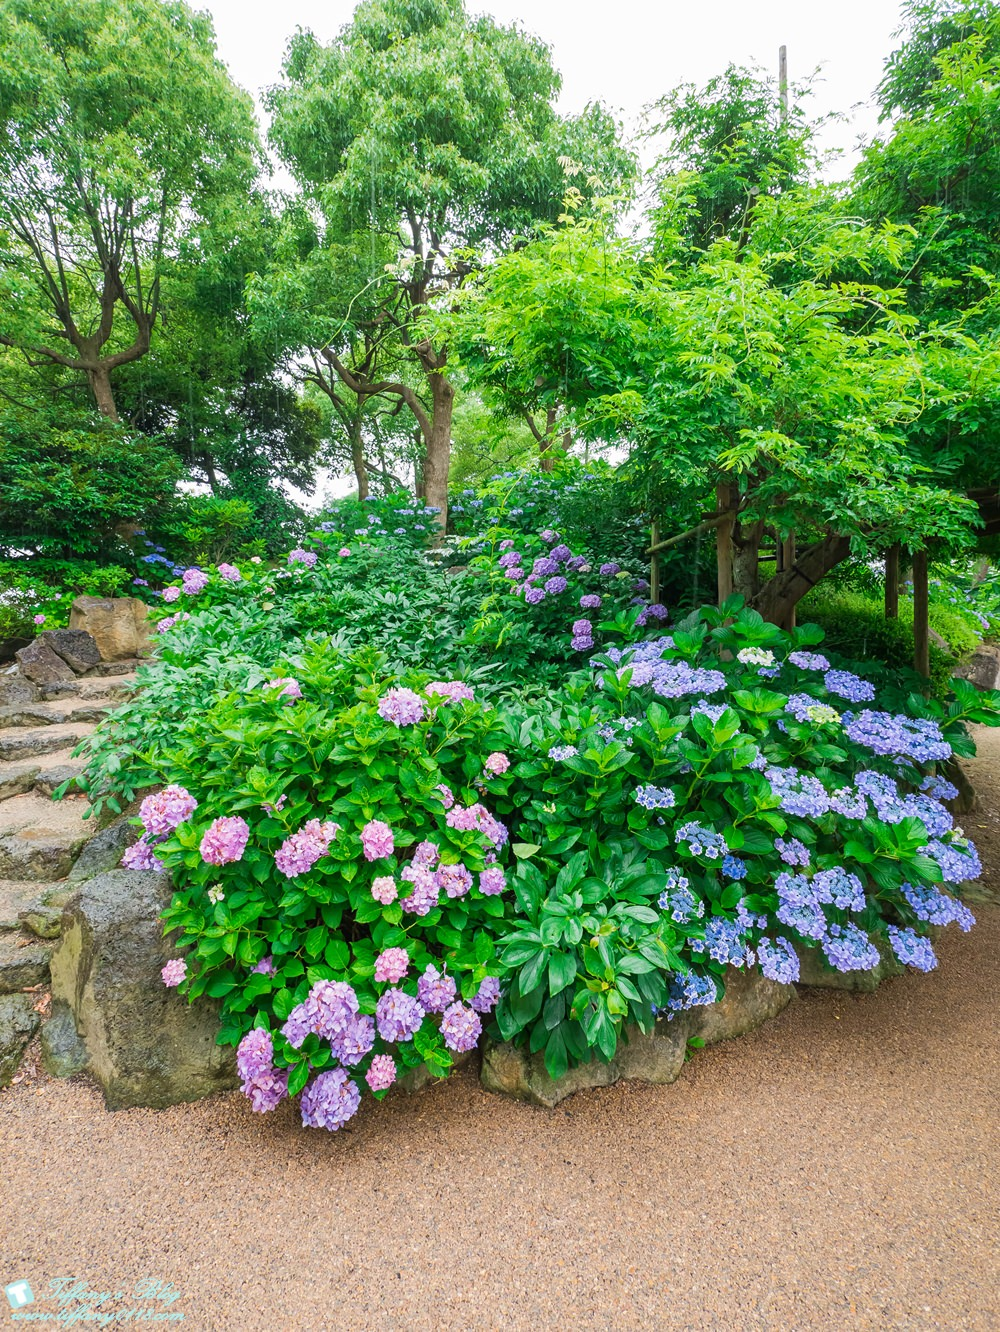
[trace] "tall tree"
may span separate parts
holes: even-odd
[[[560,157],[583,158],[600,174],[620,178],[630,167],[610,117],[595,107],[574,121],[560,121],[552,107],[560,83],[545,45],[516,29],[501,27],[488,17],[470,18],[462,0],[362,0],[351,23],[326,47],[306,32],[292,39],[284,66],[285,82],[271,92],[272,142],[304,190],[320,207],[329,237],[369,229],[395,251],[380,318],[391,323],[426,378],[428,402],[408,401],[423,435],[423,492],[445,523],[455,388],[448,373],[449,346],[425,334],[421,316],[447,300],[470,272],[474,251],[499,251],[541,219],[557,215],[565,183]]]
[[[232,83],[216,54],[210,18],[172,0],[0,0],[0,343],[19,349],[34,364],[54,363],[87,378],[100,413],[117,420],[112,373],[146,354],[160,313],[162,288],[182,234],[206,233],[236,217],[257,169],[259,150],[251,100]]]

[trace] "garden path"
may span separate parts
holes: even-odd
[[[184,1327],[215,1332],[476,1329],[610,1329],[620,1332],[887,1332],[995,1332],[1000,1323],[996,1276],[997,968],[1000,926],[1000,732],[982,731],[974,773],[983,808],[965,819],[986,864],[976,928],[968,937],[951,928],[940,943],[938,971],[891,980],[872,996],[810,990],[758,1033],[699,1053],[672,1086],[629,1084],[575,1096],[551,1112],[485,1094],[470,1068],[414,1098],[394,1097],[336,1136],[300,1129],[290,1107],[256,1118],[239,1093],[165,1111],[104,1112],[98,1093],[83,1080],[59,1083],[36,1071],[0,1095],[0,1286],[24,1277],[41,1293],[48,1279],[73,1276],[100,1290],[127,1291],[142,1278],[173,1283]]]

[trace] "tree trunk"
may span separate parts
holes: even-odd
[[[786,623],[797,602],[832,569],[850,555],[850,540],[847,536],[829,535],[800,553],[793,566],[767,581],[750,603],[767,621],[779,625]]]
[[[365,501],[369,494],[369,478],[363,455],[363,446],[361,432],[360,412],[352,423],[350,436],[352,463],[358,486],[358,501]]]
[[[914,609],[914,669],[926,679],[930,677],[929,640],[929,609],[928,558],[926,549],[913,552],[912,563]]]
[[[746,525],[737,524],[733,531],[733,591],[743,596],[749,605],[760,589],[759,547],[764,531],[764,522],[759,520]]]
[[[721,519],[716,528],[718,603],[720,607],[733,593],[733,531],[735,523],[735,514]],[[732,504],[729,486],[718,486],[717,491],[717,512],[726,513]]]
[[[202,458],[203,465],[208,483],[214,495],[218,494],[218,480],[211,454],[205,453]]]
[[[88,379],[99,414],[112,421],[118,422],[119,418],[112,391],[109,372],[105,365],[100,365],[86,371]]]
[[[896,543],[887,549],[885,555],[885,576],[884,613],[886,619],[897,619],[899,612],[900,545]]]
[[[451,437],[451,428],[455,391],[452,383],[439,372],[429,376],[432,398],[432,407],[429,436],[425,440],[425,451],[422,469],[423,493],[426,504],[440,509],[436,517],[442,534],[446,528],[448,511],[448,479],[450,467]]]

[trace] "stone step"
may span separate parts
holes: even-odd
[[[52,882],[65,877],[85,844],[95,830],[95,825],[82,819],[88,807],[83,800],[53,801],[35,793],[17,795],[0,803],[0,878],[18,881]]]
[[[73,759],[73,748],[69,746],[42,756],[0,764],[0,801],[34,790],[43,795],[50,796],[55,788],[69,777],[83,771],[83,759]]]
[[[0,994],[15,993],[33,986],[47,983],[49,979],[49,961],[53,946],[29,934],[6,934],[0,934]]]
[[[80,701],[71,702],[47,701],[4,707],[0,707],[0,730],[17,729],[66,724],[76,722],[99,723],[116,704],[111,700]]]
[[[43,939],[53,939],[59,936],[62,908],[78,886],[64,881],[52,883],[25,881],[0,880],[0,933],[12,931],[25,931]]]
[[[42,729],[34,730],[14,728],[0,732],[0,764],[37,757],[75,746],[79,741],[96,729],[95,723],[79,722],[51,724]]]

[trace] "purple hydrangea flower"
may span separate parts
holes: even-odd
[[[571,558],[572,552],[567,545],[560,543],[552,548],[550,552],[551,559],[561,564],[565,562]]]
[[[828,935],[822,942],[822,949],[827,959],[836,970],[843,972],[860,970],[869,971],[878,966],[881,959],[878,949],[870,941],[868,935],[852,923],[844,926],[836,925],[830,926]]]
[[[424,692],[428,694],[443,697],[453,701],[474,701],[474,691],[470,686],[460,681],[435,681],[426,686]]]
[[[288,565],[301,564],[308,568],[314,567],[318,561],[318,556],[316,552],[312,552],[300,547],[292,550],[287,557]]]
[[[602,599],[598,594],[585,594],[579,598],[579,604],[583,610],[595,610],[601,607]]]
[[[279,690],[278,698],[286,697],[291,700],[297,700],[303,697],[298,681],[290,677],[277,677],[268,682],[266,688]]]
[[[183,588],[184,592],[190,595],[196,594],[203,590],[209,583],[209,575],[196,567],[185,571],[182,577]]]
[[[394,1043],[411,1040],[420,1027],[425,1017],[425,1010],[417,999],[401,990],[394,988],[387,991],[379,998],[376,1008],[376,1021],[379,1034],[383,1040]]]
[[[174,585],[165,588],[162,593],[162,600],[167,603],[172,603],[178,600],[181,595],[181,588]]]
[[[238,568],[228,563],[220,563],[217,567],[220,577],[226,581],[234,582],[238,582],[242,580],[242,576]]]
[[[360,1090],[344,1069],[338,1068],[319,1073],[303,1090],[300,1101],[303,1126],[324,1128],[330,1131],[338,1131],[357,1111],[360,1104]]]
[[[929,939],[917,934],[915,930],[909,927],[903,929],[890,925],[887,932],[892,950],[898,960],[902,963],[925,973],[937,967],[937,958]]]
[[[498,978],[488,975],[481,984],[478,991],[469,1001],[470,1006],[478,1013],[483,1014],[492,1010],[498,1002],[500,997],[500,983]]]
[[[545,599],[545,592],[542,588],[534,587],[526,587],[524,594],[525,602],[530,605],[534,605],[538,604]]]
[[[501,894],[507,886],[503,869],[498,866],[489,866],[481,872],[479,878],[479,890],[485,896],[492,896]]]
[[[165,873],[165,865],[154,855],[148,840],[148,834],[143,834],[135,844],[126,849],[120,863],[124,868],[143,872]]]
[[[807,867],[810,862],[810,854],[808,848],[798,839],[786,839],[778,838],[775,842],[775,847],[784,863],[794,866]]]
[[[452,898],[461,897],[468,893],[472,885],[472,875],[463,863],[442,865],[437,869],[436,878],[438,888],[444,891],[447,897]]]
[[[773,941],[766,937],[760,939],[757,946],[757,957],[761,972],[767,978],[782,984],[790,984],[799,980],[800,972],[799,959],[792,945],[784,937],[780,936]]]
[[[621,570],[621,566],[614,562],[607,562],[602,564],[599,569],[599,573],[603,576],[613,576],[618,574]]]
[[[271,976],[275,975],[277,970],[271,955],[267,955],[258,962],[251,970],[251,974],[261,974]]]
[[[403,909],[418,916],[425,916],[438,905],[438,883],[436,877],[426,868],[412,864],[402,869],[401,878],[413,884],[411,893],[399,902]]]
[[[457,1001],[446,1009],[442,1017],[440,1028],[445,1044],[451,1051],[464,1052],[474,1048],[482,1031],[481,1019],[475,1010]]]
[[[417,995],[419,1002],[427,1012],[442,1013],[455,998],[457,991],[456,983],[450,976],[441,973],[432,964],[428,966],[418,980]]]
[[[375,1021],[371,1015],[354,1015],[345,1024],[330,1040],[331,1050],[342,1065],[352,1067],[361,1061],[373,1048],[375,1037]]]
[[[826,671],[830,669],[830,662],[823,655],[800,651],[794,651],[787,656],[790,663],[804,670]]]
[[[828,670],[824,676],[824,683],[827,691],[852,702],[861,702],[874,700],[875,695],[875,689],[873,684],[850,672],[838,670]]]

